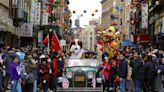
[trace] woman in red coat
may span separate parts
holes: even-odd
[[[42,85],[43,92],[48,92],[49,85],[50,75],[49,70],[50,72],[50,64],[47,63],[47,59],[45,58],[40,61],[42,61],[40,67],[40,71],[41,77],[40,77]]]
[[[109,89],[109,78],[110,70],[111,66],[109,62],[109,58],[108,55],[109,57],[108,53],[104,52],[102,55],[102,64],[100,64],[101,70],[102,75],[103,73],[103,92],[105,91],[105,88],[106,86],[108,91]]]

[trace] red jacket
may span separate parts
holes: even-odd
[[[40,67],[41,72],[42,70],[41,75],[41,81],[45,80],[48,81],[50,80],[50,73],[49,75],[50,65],[49,64],[43,65],[45,64],[41,64]]]
[[[104,67],[101,72],[102,72],[102,73],[105,77],[106,80],[109,80],[110,69],[111,67],[110,63],[108,63],[104,62],[100,65]]]
[[[58,73],[58,62],[56,58],[54,58],[53,61],[53,70],[54,68],[53,72],[53,76],[56,77]]]

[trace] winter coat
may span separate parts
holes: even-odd
[[[161,74],[163,74],[164,76],[164,63],[163,65],[162,63],[158,65],[156,71],[161,70]]]
[[[142,81],[144,78],[144,66],[142,61],[140,60],[136,61],[132,61],[131,60],[130,65],[132,68],[132,79],[138,80]]]
[[[33,72],[37,67],[37,65],[33,63],[29,60],[28,62],[25,62],[25,69],[28,76],[28,79],[25,81],[28,83],[32,83],[36,80],[35,79]]]
[[[6,68],[5,69],[6,73],[9,73],[9,65],[12,60],[11,56],[13,55],[11,53],[7,54],[9,53],[3,53],[2,56],[3,61],[4,59],[4,64]]]
[[[119,72],[119,77],[124,78],[126,78],[128,73],[128,62],[124,60],[121,60],[120,64],[119,65],[119,69],[118,74]]]
[[[146,61],[144,65],[145,75],[145,79],[150,79],[155,78],[156,75],[155,66],[153,62],[147,61],[147,63]]]
[[[47,80],[45,81],[48,81],[49,83],[50,77],[50,73],[49,75],[50,68],[50,64],[44,64],[46,65],[42,64],[40,65],[40,69],[41,73],[40,71],[41,75],[40,77],[41,81]]]
[[[128,69],[127,80],[132,80],[131,75],[132,77],[132,67],[130,65],[130,60],[128,60]]]
[[[11,81],[15,80],[19,80],[20,76],[20,74],[19,76],[16,68],[19,67],[19,64],[16,64],[12,62],[10,62],[9,67],[9,77]]]
[[[103,68],[101,71],[101,72],[105,77],[106,80],[109,80],[109,76],[111,67],[110,63],[103,62],[101,65]]]
[[[58,71],[58,63],[57,58],[54,58],[53,61],[53,76],[56,77],[57,77]]]

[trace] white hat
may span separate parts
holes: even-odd
[[[43,59],[41,58],[45,58],[47,57],[43,54],[38,58]]]

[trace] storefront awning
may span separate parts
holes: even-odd
[[[134,44],[128,40],[122,40],[121,43],[122,46],[132,46]]]
[[[144,43],[151,42],[152,38],[152,36],[148,34],[137,34],[133,35],[134,37],[134,43],[139,43],[137,44]]]

